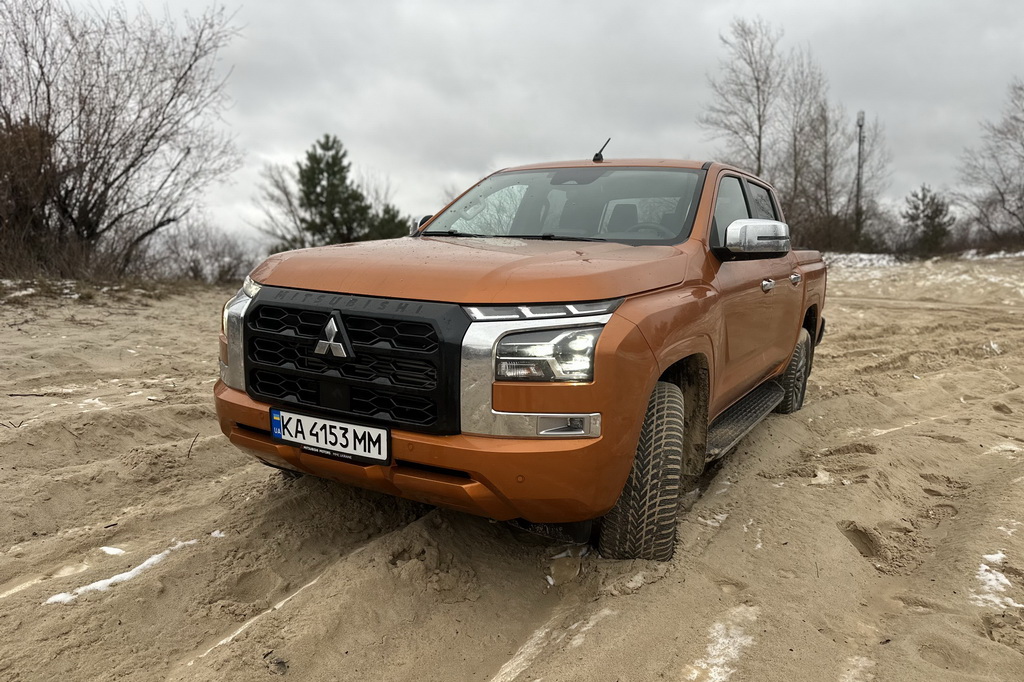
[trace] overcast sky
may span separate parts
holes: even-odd
[[[588,157],[610,136],[607,158],[641,156],[714,159],[719,146],[695,121],[710,96],[707,80],[725,54],[718,39],[734,16],[761,17],[784,29],[783,47],[809,47],[828,78],[833,98],[848,107],[851,127],[858,109],[883,123],[892,159],[888,198],[898,202],[922,181],[940,189],[955,187],[958,158],[965,147],[976,144],[981,120],[998,118],[1010,79],[1024,74],[1024,14],[1018,0],[858,0],[852,3],[805,0],[686,2],[682,0],[615,2],[608,0],[334,0],[247,0],[243,5],[227,5],[241,31],[222,59],[232,70],[227,88],[234,102],[225,119],[244,154],[244,167],[207,196],[212,216],[230,229],[259,219],[253,205],[261,166],[270,162],[294,162],[321,134],[339,136],[356,168],[389,180],[395,205],[416,217],[441,207],[446,186],[463,189],[488,172],[516,163]],[[207,6],[200,0],[176,0],[171,13]],[[158,13],[164,0],[143,0]]]

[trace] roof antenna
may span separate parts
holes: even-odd
[[[604,161],[603,152],[605,148],[610,141],[610,136],[608,139],[597,153],[594,155],[593,160],[594,163],[600,163]]]

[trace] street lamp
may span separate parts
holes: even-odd
[[[861,240],[861,236],[863,228],[862,192],[864,130],[865,112],[859,110],[856,121],[858,132],[857,162],[856,181],[855,206],[855,246],[859,248]]]

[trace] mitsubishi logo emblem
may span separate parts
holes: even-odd
[[[329,353],[336,357],[343,358],[350,357],[350,354],[346,351],[344,330],[340,328],[336,318],[332,316],[325,326],[321,334],[322,338],[318,342],[314,350],[316,354],[326,355]]]

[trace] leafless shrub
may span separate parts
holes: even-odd
[[[265,255],[259,247],[254,237],[240,234],[229,234],[211,227],[207,222],[191,218],[166,230],[149,244],[139,260],[140,270],[167,279],[185,279],[208,283],[239,283]]]
[[[0,0],[0,150],[15,149],[13,161],[0,162],[0,251],[13,259],[0,262],[0,272],[27,270],[64,276],[103,276],[128,274],[146,241],[161,230],[180,221],[194,207],[203,188],[235,167],[237,158],[230,139],[216,125],[216,117],[226,104],[223,79],[216,70],[216,56],[234,34],[222,9],[211,9],[180,24],[169,15],[154,17],[141,10],[130,15],[123,5],[86,9],[63,0]]]

